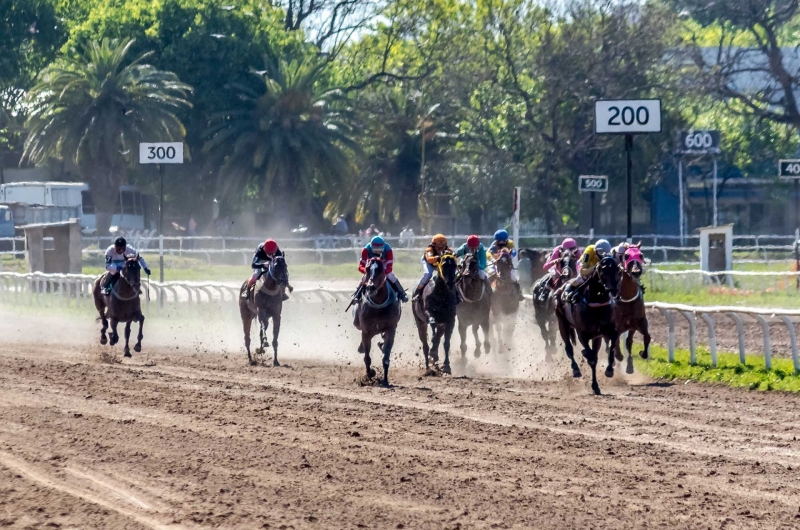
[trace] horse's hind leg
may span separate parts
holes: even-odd
[[[602,339],[594,339],[592,345],[589,346],[588,342],[579,336],[580,342],[584,347],[583,354],[592,371],[592,380],[591,387],[595,395],[599,395],[601,394],[596,375],[596,369],[598,357],[598,353],[602,345]]]
[[[361,338],[361,342],[364,352],[364,361],[366,368],[367,379],[371,379],[374,378],[376,374],[375,370],[371,366],[371,359],[370,354],[372,337],[366,332],[362,331]]]
[[[449,357],[450,345],[451,337],[455,326],[455,322],[449,322],[444,325],[444,333],[443,342],[445,357],[443,368],[443,373],[452,374],[451,369]]]
[[[108,343],[108,339],[106,333],[107,328],[108,330],[109,324],[107,317],[106,319],[105,311],[105,307],[100,313],[100,318],[102,322],[102,327],[100,333],[100,341],[101,345],[105,345]]]
[[[131,357],[129,345],[129,341],[131,332],[131,322],[130,320],[126,322],[124,333],[125,342],[124,351],[124,357]]]
[[[118,320],[112,317],[110,320],[110,326],[111,330],[110,339],[110,345],[112,346],[116,345],[119,341],[119,336],[117,330]]]
[[[251,341],[250,336],[253,319],[252,315],[248,314],[246,315],[242,315],[243,330],[244,336],[244,341],[248,357],[248,361],[250,365],[255,365],[256,363],[252,357],[250,347]]]
[[[565,346],[565,351],[567,356],[570,361],[573,374],[573,377],[578,378],[582,376],[580,369],[574,358],[574,351],[572,343],[570,339],[570,328],[568,323],[559,319],[559,331]]]
[[[273,366],[280,366],[277,356],[278,348],[278,337],[280,332],[281,318],[280,314],[273,316],[273,338],[272,345],[274,354],[273,361]]]
[[[429,369],[429,358],[430,350],[427,341],[427,323],[418,321],[416,323],[419,337],[421,341],[424,355],[426,371]]]
[[[633,341],[635,330],[629,330],[625,341],[625,345],[627,353],[626,374],[633,374],[634,372],[633,360],[632,351]]]
[[[490,322],[488,316],[482,324],[481,322],[480,326],[483,332],[484,340],[484,350],[488,355],[491,351],[491,338],[490,333],[491,327]],[[476,327],[476,340],[477,338],[477,325]]]
[[[144,315],[140,313],[138,321],[138,327],[137,342],[134,347],[134,351],[138,353],[141,352],[142,347],[141,346],[141,342],[143,338],[143,326],[145,319]]]
[[[384,374],[383,383],[384,386],[389,386],[388,374],[390,365],[390,356],[393,345],[395,339],[396,329],[392,329],[384,333],[383,338],[382,350],[383,352],[383,357],[382,361]]]
[[[462,318],[458,318],[458,326],[460,341],[460,350],[463,358],[464,358],[467,350],[467,345],[466,340],[467,336],[468,326]],[[476,358],[479,354],[476,351]]]

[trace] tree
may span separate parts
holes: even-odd
[[[157,69],[144,62],[151,55],[147,52],[131,60],[129,52],[135,41],[102,39],[85,43],[72,53],[61,57],[39,74],[37,83],[26,96],[30,110],[27,125],[29,132],[25,145],[24,157],[35,163],[45,163],[50,157],[70,160],[78,169],[82,177],[89,185],[97,211],[97,234],[107,234],[119,193],[119,187],[126,179],[126,168],[138,160],[138,142],[182,139],[186,131],[175,113],[190,104],[186,99],[192,88],[181,82],[175,74]]]
[[[223,196],[240,200],[248,196],[266,205],[276,221],[301,213],[314,213],[317,218],[321,212],[310,212],[313,197],[332,192],[353,174],[353,166],[348,152],[359,150],[352,138],[346,112],[338,103],[340,91],[326,89],[324,81],[325,64],[312,56],[290,61],[266,59],[266,69],[253,75],[260,82],[254,87],[238,84],[233,87],[237,92],[240,105],[213,117],[204,151],[216,155],[221,164],[220,181]]]

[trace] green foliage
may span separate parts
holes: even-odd
[[[652,377],[660,379],[703,382],[710,383],[721,383],[736,387],[743,387],[751,390],[800,392],[800,376],[795,375],[791,359],[773,359],[773,370],[765,370],[763,356],[747,355],[745,365],[740,364],[738,354],[718,353],[718,367],[712,367],[710,353],[706,350],[697,350],[696,365],[690,365],[690,354],[688,350],[675,350],[675,362],[668,363],[668,351],[662,347],[651,345],[649,360],[634,359],[637,369]]]

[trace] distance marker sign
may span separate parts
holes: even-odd
[[[646,100],[599,100],[595,102],[595,133],[600,134],[628,134],[661,132],[661,101],[656,99]]]
[[[800,159],[793,159],[789,160],[779,160],[779,177],[782,179],[800,179]]]
[[[579,192],[589,192],[606,193],[608,190],[608,176],[582,175],[579,178]]]
[[[690,131],[681,131],[678,136],[678,141],[677,152],[687,154],[697,154],[720,153],[720,135],[719,131],[711,130],[692,130]]]
[[[139,143],[139,160],[140,164],[183,164],[183,142],[160,142],[156,143]]]

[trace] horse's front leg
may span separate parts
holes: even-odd
[[[609,339],[608,336],[604,335],[607,351],[608,363],[607,367],[605,371],[605,376],[608,378],[612,378],[614,375],[614,366],[616,358],[616,347],[618,340],[618,338]],[[601,345],[604,340],[599,338]]]
[[[445,357],[443,368],[444,373],[450,374],[452,373],[450,365],[449,354],[451,337],[454,330],[455,324],[454,319],[444,324],[444,333],[443,342]]]
[[[427,342],[427,323],[419,320],[415,323],[417,324],[418,333],[422,346],[424,355],[426,371],[429,369],[429,359],[430,351],[429,346]]]
[[[125,341],[124,352],[124,357],[131,357],[129,345],[129,341],[131,332],[131,325],[132,321],[128,320],[125,325],[124,334]]]
[[[596,370],[598,355],[598,353],[602,345],[602,339],[593,339],[590,347],[589,341],[580,334],[578,334],[579,339],[583,347],[582,353],[590,367],[592,372],[592,380],[591,387],[595,395],[600,395],[600,390],[596,375]]]
[[[106,317],[105,313],[105,309],[100,313],[100,317],[102,324],[100,335],[100,341],[101,345],[106,345],[108,341],[107,334],[106,336],[106,331],[109,325],[108,319]]]
[[[119,341],[119,336],[117,331],[117,327],[119,322],[116,318],[112,317],[110,320],[110,326],[111,330],[110,339],[110,345],[112,346],[116,345]]]
[[[568,358],[570,360],[573,377],[578,378],[582,376],[582,374],[578,365],[574,358],[574,352],[573,345],[571,341],[571,334],[574,332],[566,319],[559,317],[558,322],[559,331],[565,346],[565,351]]]
[[[138,327],[137,342],[134,347],[134,351],[138,353],[141,352],[142,347],[141,344],[143,337],[143,328],[145,317],[143,314],[139,314],[138,323]]]
[[[255,352],[261,356],[261,361],[263,364],[263,356],[265,355],[266,347],[268,344],[267,334],[269,322],[268,318],[269,318],[265,311],[262,309],[258,309],[258,317],[260,329],[260,335],[259,333],[260,342],[260,346]]]
[[[475,344],[475,348],[474,355],[475,358],[480,358],[482,351],[482,349],[479,332],[480,326],[477,322],[471,326],[471,327]]]
[[[640,353],[640,357],[643,359],[647,359],[649,356],[649,349],[651,338],[649,331],[648,322],[646,317],[642,317],[638,330],[643,336],[643,344],[644,348]]]
[[[274,354],[273,361],[273,366],[276,367],[280,366],[277,355],[278,355],[278,338],[280,331],[281,319],[281,315],[279,314],[277,315],[273,315],[273,338],[272,345]]]
[[[433,326],[433,332],[431,350],[431,358],[433,363],[437,364],[439,360],[438,350],[444,331],[444,324],[436,324]]]
[[[485,352],[488,354],[491,352],[491,328],[489,316],[487,315],[483,322],[480,323],[480,327],[482,330],[484,339],[483,342]],[[477,337],[477,326],[475,326],[476,340],[476,344],[478,344]]]
[[[366,368],[366,374],[368,379],[372,379],[376,376],[376,372],[371,366],[371,360],[370,353],[372,336],[368,333],[362,330],[361,339],[361,344],[364,354],[364,361]]]
[[[389,381],[388,376],[390,364],[390,355],[395,339],[396,329],[391,329],[383,334],[383,345],[382,343],[383,358],[382,362],[383,366],[384,376],[382,384],[387,387],[389,386]]]
[[[627,336],[625,341],[625,345],[627,353],[626,374],[634,374],[634,369],[632,351],[633,342],[635,330],[632,329],[627,332]]]
[[[460,339],[460,349],[463,358],[465,355],[467,350],[467,346],[466,337],[467,339],[468,326],[462,318],[458,318],[458,327]],[[480,355],[476,350],[476,358]],[[474,326],[472,331],[475,331]]]

